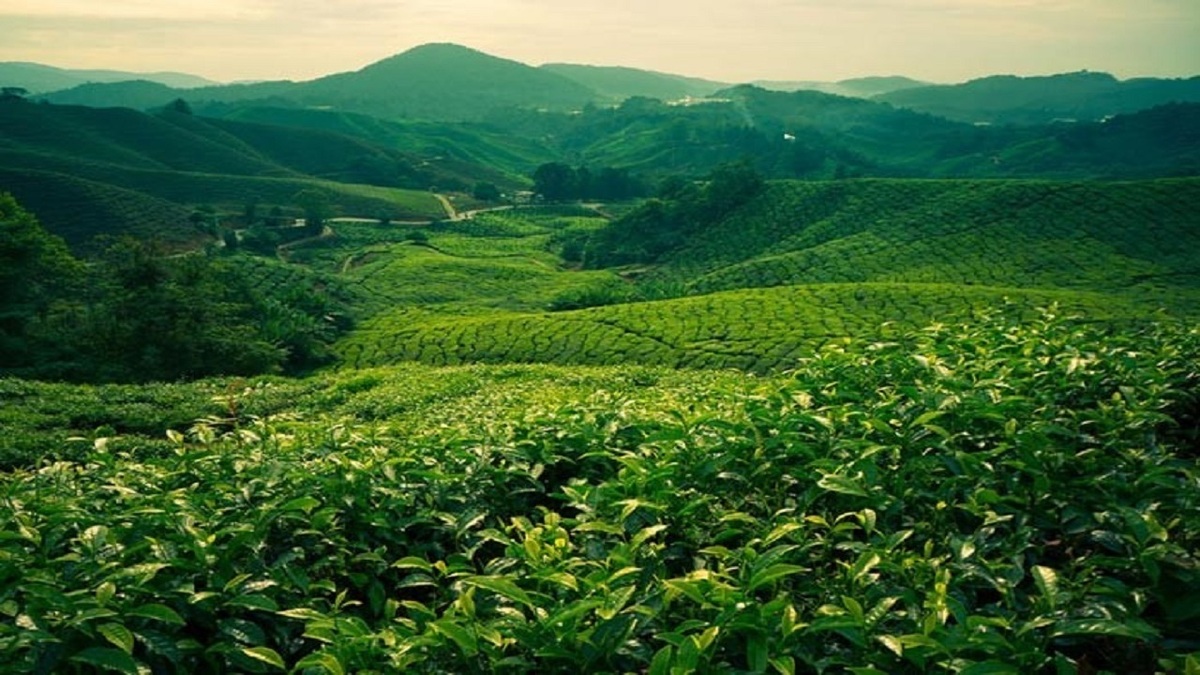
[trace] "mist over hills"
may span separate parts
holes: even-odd
[[[172,72],[139,73],[111,70],[68,69],[28,62],[0,62],[0,86],[23,88],[34,94],[53,92],[91,83],[113,83],[137,80],[154,82],[170,87],[182,89],[217,85],[217,82],[191,74]]]

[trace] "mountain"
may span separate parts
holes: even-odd
[[[38,100],[44,100],[55,104],[85,106],[98,108],[121,107],[143,110],[163,106],[172,101],[194,92],[173,88],[161,83],[144,80],[131,80],[114,83],[93,83],[83,84],[37,97]]]
[[[954,85],[935,85],[899,90],[875,96],[875,100],[968,123],[1033,125],[1062,121],[1092,121],[1123,113],[1129,113],[1172,102],[1200,102],[1200,77],[1185,79],[1143,78],[1121,81],[1108,73],[1082,72],[1036,77],[1020,77],[1008,75],[992,76]]]
[[[553,73],[574,81],[615,102],[638,96],[659,99],[665,101],[674,101],[687,98],[701,98],[706,97],[723,88],[728,88],[729,84],[702,79],[625,67],[611,67],[556,63],[541,65],[541,70]]]
[[[251,122],[278,127],[327,131],[364,140],[372,144],[422,156],[422,164],[454,167],[463,166],[462,172],[479,179],[514,188],[523,181],[514,182],[514,176],[525,176],[539,165],[559,158],[554,151],[536,139],[514,135],[487,125],[468,123],[454,124],[415,120],[390,120],[356,113],[308,108],[262,105],[215,104],[197,106],[197,111],[205,117]]]
[[[142,80],[182,89],[216,85],[216,82],[194,75],[172,72],[138,73],[108,70],[89,70],[65,69],[36,63],[22,62],[1,62],[0,67],[0,86],[23,88],[34,94],[56,91],[90,83],[111,83],[135,80]]]
[[[358,71],[333,75],[296,85],[287,95],[309,105],[319,105],[395,118],[431,118],[445,120],[477,119],[490,108],[527,107],[561,110],[577,109],[596,98],[594,91],[557,74],[453,44],[427,44],[372,64]]]
[[[600,98],[595,91],[557,74],[453,44],[425,44],[352,72],[340,73],[305,82],[276,81],[190,89],[156,88],[145,85],[91,85],[41,96],[50,102],[97,106],[119,105],[138,108],[161,106],[178,97],[192,102],[235,102],[254,101],[362,113],[393,119],[429,119],[441,121],[479,120],[493,109],[520,107],[553,110],[575,110]]]
[[[751,83],[764,89],[789,92],[793,91],[808,90],[848,97],[869,98],[887,93],[918,87],[928,86],[928,83],[901,76],[871,76],[831,82],[807,81],[780,81],[762,80]]]

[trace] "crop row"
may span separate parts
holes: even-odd
[[[382,313],[366,322],[336,346],[346,367],[361,367],[409,361],[433,364],[483,363],[642,364],[681,367],[728,367],[761,372],[790,368],[822,345],[847,338],[884,339],[897,328],[969,315],[973,310],[1010,304],[1017,312],[1057,303],[1067,312],[1081,312],[1093,318],[1128,320],[1146,316],[1147,309],[1134,301],[1102,294],[930,284],[828,284],[728,292],[674,300],[617,305],[555,314],[507,314],[455,317],[401,310]]]
[[[75,251],[83,251],[93,247],[93,238],[100,235],[118,236],[122,234],[155,238],[169,245],[194,244],[203,236],[189,224],[187,209],[177,204],[103,183],[79,179],[57,173],[0,168],[0,191],[11,193],[32,212],[37,214],[40,222],[51,232],[64,238]]]
[[[823,184],[776,183],[752,203],[721,222],[694,235],[682,249],[671,255],[660,275],[689,281],[704,274],[714,275],[708,286],[725,289],[769,283],[808,283],[819,279],[860,280],[932,280],[1010,285],[1063,285],[1111,289],[1146,275],[1175,274],[1197,275],[1194,259],[1180,253],[1196,246],[1195,212],[1200,202],[1200,181],[1186,179],[1124,183],[1054,183],[1031,181],[856,181]],[[760,259],[768,262],[761,282],[754,267]],[[781,255],[796,260],[781,267],[772,265]],[[725,267],[751,266],[723,277]]]

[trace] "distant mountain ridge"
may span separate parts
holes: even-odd
[[[933,85],[890,92],[874,96],[873,100],[970,123],[1009,124],[1039,124],[1057,121],[1095,121],[1119,114],[1130,113],[1169,103],[1200,102],[1200,77],[1181,79],[1142,78],[1120,80],[1108,73],[1082,71],[1074,73],[1031,77],[1000,75],[981,78],[954,85]]]
[[[147,79],[135,82],[93,83],[38,96],[51,102],[99,107],[121,106],[145,109],[160,106],[180,97],[188,101],[305,107],[370,115],[386,119],[453,122],[486,120],[497,110],[519,109],[567,112],[580,110],[589,104],[609,105],[640,96],[669,101],[705,98],[729,85],[715,81],[633,68],[556,63],[535,67],[455,44],[437,43],[418,46],[351,72],[337,73],[305,82],[273,81],[181,89]],[[953,85],[934,85],[897,75],[853,78],[834,82],[797,82],[765,81],[756,83],[767,89],[787,91],[805,90],[870,100],[967,123],[1039,125],[1059,120],[1098,120],[1174,102],[1200,102],[1200,77],[1177,80],[1145,78],[1122,81],[1106,73],[1083,72],[1040,77],[992,76]]]
[[[46,93],[92,83],[112,83],[139,80],[153,82],[173,88],[182,89],[219,85],[220,83],[192,74],[173,72],[140,73],[112,70],[69,69],[28,62],[0,62],[0,86],[23,88],[34,94]]]
[[[589,88],[604,97],[617,102],[634,97],[646,97],[669,101],[673,101],[691,97],[700,98],[708,96],[721,89],[729,87],[729,83],[626,67],[597,66],[560,63],[542,64],[541,69],[563,76]]]
[[[867,98],[912,88],[931,86],[929,83],[901,76],[869,76],[842,80],[835,82],[803,81],[794,82],[784,81],[759,80],[751,83],[765,89],[780,91],[795,91],[808,90],[848,97]]]

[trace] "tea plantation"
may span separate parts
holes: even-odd
[[[1082,666],[1113,672],[1183,671],[1196,668],[1200,528],[1196,456],[1200,411],[1200,332],[1169,324],[1119,332],[1046,314],[1025,320],[990,312],[963,323],[898,332],[888,341],[829,345],[797,360],[792,372],[760,378],[727,371],[519,366],[372,369],[291,380],[206,381],[141,389],[2,382],[6,426],[28,435],[75,427],[88,433],[42,445],[51,452],[4,475],[0,651],[17,671],[417,672],[1074,672]]]
[[[414,672],[795,673],[1197,673],[1200,662],[1200,180],[1110,182],[873,180],[769,183],[737,207],[703,221],[643,259],[602,267],[591,256],[599,242],[663,234],[637,231],[639,207],[522,207],[426,224],[335,220],[323,234],[255,256],[211,247],[207,253],[257,292],[256,338],[305,349],[305,373],[127,384],[0,380],[0,671],[42,673],[284,672],[310,674]],[[418,194],[360,194],[365,206],[412,196],[414,214],[440,208]]]

